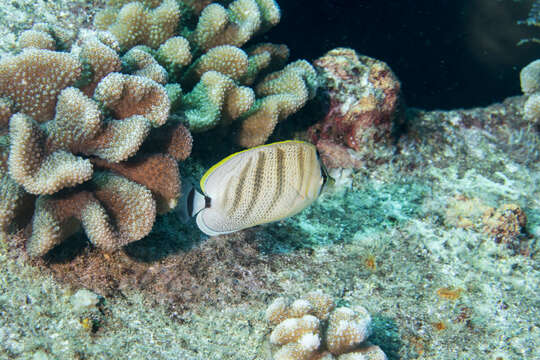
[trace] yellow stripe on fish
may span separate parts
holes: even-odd
[[[200,210],[197,215],[197,224],[202,231],[210,236],[234,232],[257,225],[276,221],[296,214],[312,204],[320,194],[325,178],[325,174],[315,146],[307,142],[291,140],[264,145],[252,148],[230,155],[210,168],[201,179],[200,186],[205,196],[198,194],[195,202]]]

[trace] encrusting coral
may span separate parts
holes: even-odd
[[[269,341],[276,348],[274,355],[274,360],[305,360],[330,359],[371,360],[385,360],[386,356],[380,348],[367,342],[371,332],[371,318],[367,310],[360,306],[351,308],[345,307],[336,308],[332,299],[321,291],[317,290],[306,294],[305,299],[299,299],[289,303],[284,297],[276,298],[266,310],[266,318],[270,324],[275,326],[270,335]]]
[[[15,224],[15,218],[34,216],[25,230],[28,238],[27,249],[31,256],[43,255],[81,228],[94,245],[109,251],[146,236],[151,229],[156,215],[173,209],[180,195],[180,180],[177,162],[186,159],[191,152],[192,140],[190,131],[204,131],[219,126],[237,126],[238,144],[248,147],[265,143],[277,124],[298,110],[315,95],[317,80],[315,70],[307,61],[299,60],[280,70],[288,58],[287,46],[263,43],[244,50],[240,48],[254,36],[262,33],[279,22],[281,13],[275,0],[236,0],[223,5],[207,2],[164,0],[135,2],[110,0],[105,9],[96,15],[94,23],[98,31],[82,30],[76,35],[45,24],[37,24],[19,36],[20,53],[0,59],[0,134],[2,141],[1,191],[2,231],[13,231],[26,223]]]

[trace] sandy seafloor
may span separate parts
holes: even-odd
[[[493,126],[463,126],[464,113],[411,113],[411,131],[422,140],[408,149],[406,140],[401,154],[391,161],[354,173],[343,172],[336,187],[331,189],[311,208],[294,218],[249,230],[243,238],[249,238],[251,251],[239,261],[243,280],[264,270],[264,277],[242,285],[242,294],[235,294],[235,280],[216,277],[223,269],[224,277],[231,275],[231,261],[216,262],[212,273],[216,280],[226,282],[231,294],[216,294],[207,282],[201,290],[211,295],[192,296],[195,301],[176,310],[143,287],[124,286],[114,293],[103,293],[98,307],[82,313],[73,308],[72,299],[77,287],[53,279],[51,274],[15,255],[6,239],[0,241],[0,359],[269,359],[268,326],[264,318],[265,307],[277,296],[300,297],[311,289],[322,289],[344,305],[359,304],[368,309],[374,319],[372,342],[381,346],[390,359],[540,359],[540,308],[538,239],[540,235],[540,145],[538,131],[522,121],[518,113],[524,99],[517,97],[491,111],[478,109],[468,113],[470,118],[489,119],[484,113],[497,112],[504,120]],[[14,0],[1,2],[0,11],[0,51],[12,51],[16,38],[14,33],[26,28],[34,21],[56,22],[74,28],[88,21],[86,13],[93,10],[82,1],[63,2]],[[483,210],[516,203],[525,213],[528,220],[521,244],[524,254],[497,243],[482,225]],[[202,254],[243,240],[227,237],[196,242],[191,249],[178,250],[185,253],[204,247]],[[180,226],[173,216],[159,220],[154,233],[176,233],[175,226]],[[441,289],[458,290],[456,300],[440,296]],[[85,325],[85,319],[95,316],[99,320],[94,332]],[[252,257],[254,269],[244,257]]]

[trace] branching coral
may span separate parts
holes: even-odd
[[[96,17],[95,24],[99,29],[109,30],[128,53],[123,57],[125,65],[137,63],[141,75],[152,73],[149,77],[159,82],[157,78],[164,79],[159,72],[147,70],[150,63],[149,54],[153,56],[166,71],[169,84],[176,83],[188,92],[181,96],[181,106],[174,110],[175,116],[181,119],[195,132],[206,131],[220,125],[230,125],[234,120],[238,120],[240,129],[237,142],[244,147],[259,145],[266,141],[278,122],[300,109],[315,93],[317,86],[315,71],[307,61],[298,61],[275,73],[267,74],[283,66],[287,59],[289,52],[286,46],[263,43],[244,50],[240,48],[252,37],[265,31],[280,22],[280,9],[274,0],[238,0],[229,2],[228,8],[214,2],[202,9],[196,7],[194,2],[182,2],[180,15],[176,17],[177,10],[171,11],[169,18],[180,30],[177,34],[167,22],[150,19],[163,19],[160,8],[172,6],[168,0],[147,2],[109,2],[109,7]],[[158,36],[159,41],[150,41],[153,21],[161,26],[164,36]],[[194,29],[184,25],[185,18],[200,13]],[[138,52],[138,60],[134,60],[134,45],[148,45],[145,54]],[[254,91],[250,88],[259,78],[263,79]],[[118,15],[111,17],[110,12],[119,8]]]
[[[191,138],[187,129],[174,131],[168,138],[168,143],[155,153],[141,153],[141,147],[153,128],[164,125],[168,119],[170,104],[167,92],[163,86],[145,77],[111,72],[121,67],[117,53],[95,38],[82,39],[82,47],[71,54],[41,49],[27,49],[18,55],[1,61],[2,158],[0,190],[3,194],[0,209],[2,217],[1,230],[8,231],[19,213],[24,210],[24,202],[34,201],[30,194],[37,195],[27,248],[30,256],[41,256],[82,227],[92,243],[109,251],[146,236],[150,231],[154,222],[156,211],[165,212],[173,208],[180,194],[180,180],[176,159],[185,159],[191,150]],[[9,77],[18,79],[17,85],[10,82]],[[93,99],[82,92],[93,92]],[[176,154],[175,158],[165,154],[170,151]],[[31,101],[32,97],[37,97],[38,101]],[[179,129],[181,125],[169,125]],[[45,74],[43,81],[40,72]]]
[[[256,94],[262,97],[246,115],[243,121],[238,139],[239,144],[245,147],[251,147],[264,143],[273,131],[278,121],[282,121],[305,105],[308,100],[314,97],[317,86],[316,73],[308,62],[300,60],[290,64],[282,70],[268,75],[257,87]]]
[[[4,141],[1,180],[3,197],[0,209],[3,215],[2,229],[7,229],[18,213],[24,198],[35,203],[27,247],[31,256],[43,255],[74,232],[82,228],[92,243],[108,251],[144,237],[151,229],[156,213],[168,212],[176,205],[181,189],[177,162],[190,156],[192,142],[190,131],[204,131],[219,126],[232,125],[240,128],[238,142],[247,147],[264,143],[278,122],[300,109],[315,93],[317,83],[314,68],[305,61],[298,61],[276,72],[286,61],[289,52],[285,46],[263,43],[244,50],[239,47],[279,22],[280,12],[275,0],[238,0],[229,2],[226,8],[216,3],[168,0],[135,2],[111,0],[95,19],[96,31],[81,31],[76,39],[50,26],[39,24],[19,36],[20,54],[0,60],[0,135]],[[139,225],[135,223],[137,218],[145,218]]]
[[[320,291],[312,291],[306,295],[305,299],[294,300],[291,304],[284,298],[278,298],[267,308],[266,317],[270,324],[275,325],[270,335],[270,343],[275,346],[274,359],[279,360],[352,359],[367,360],[385,360],[386,356],[379,347],[370,344],[366,341],[371,331],[371,318],[366,309],[360,306],[352,308],[344,307],[335,308],[334,303],[330,297]]]
[[[82,70],[80,62],[69,54],[60,52],[31,48],[14,57],[3,59],[0,63],[0,97],[9,98],[13,103],[14,111],[20,111],[40,122],[52,119],[58,95],[65,88],[74,84],[79,79]]]
[[[146,45],[156,49],[160,45],[167,39],[173,36],[180,18],[180,10],[178,4],[173,0],[165,0],[157,7],[152,9],[139,2],[132,2],[123,6],[116,16],[113,11],[109,10],[101,13],[97,15],[95,22],[97,28],[103,30],[109,30],[115,37],[118,41],[122,49],[128,49],[136,45]]]
[[[132,241],[137,240],[147,235],[150,231],[154,222],[156,210],[152,195],[148,189],[125,178],[111,173],[96,173],[92,180],[92,184],[95,188],[93,192],[80,191],[64,196],[42,196],[38,198],[32,224],[33,232],[27,243],[27,250],[30,256],[38,256],[43,255],[77,230],[81,223],[91,242],[104,250],[111,251]]]

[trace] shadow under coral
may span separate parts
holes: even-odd
[[[224,236],[213,237],[202,241],[203,237],[194,225],[175,226],[173,233],[170,226],[171,216],[163,216],[157,222],[151,234],[143,240],[131,244],[113,253],[107,253],[90,245],[83,233],[75,235],[48,253],[44,258],[33,261],[45,272],[50,273],[59,281],[78,287],[85,287],[106,296],[116,296],[128,291],[141,291],[157,302],[168,306],[174,311],[183,311],[202,303],[208,304],[232,304],[247,301],[277,291],[277,287],[269,278],[268,268],[270,260],[258,251],[259,244],[253,232],[247,231]]]

